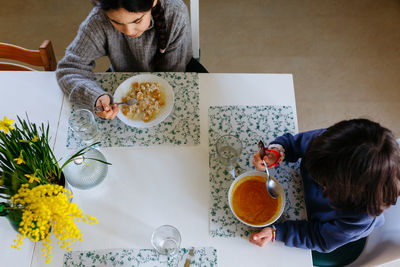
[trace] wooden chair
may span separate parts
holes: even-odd
[[[50,40],[43,41],[38,50],[30,50],[14,45],[0,42],[0,58],[5,59],[9,59],[18,61],[35,66],[43,66],[45,71],[52,71],[56,70],[57,64],[54,51]],[[5,62],[0,62],[0,70],[19,71],[34,71],[34,69],[23,65],[13,63]]]

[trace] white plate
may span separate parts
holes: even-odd
[[[174,93],[172,88],[166,80],[160,77],[150,74],[141,74],[129,78],[120,84],[116,90],[114,94],[114,102],[122,102],[123,97],[127,96],[132,84],[136,82],[140,83],[145,82],[155,82],[159,83],[161,90],[165,96],[165,105],[161,108],[160,112],[155,119],[148,122],[144,122],[139,118],[134,120],[127,118],[121,111],[116,115],[121,121],[128,125],[132,127],[141,128],[151,127],[155,126],[163,121],[168,117],[172,110],[174,105]]]

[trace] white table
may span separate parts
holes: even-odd
[[[80,190],[73,188],[74,201],[84,212],[97,217],[99,224],[94,226],[82,224],[78,225],[84,236],[84,241],[75,243],[72,250],[87,250],[121,248],[151,248],[150,237],[153,230],[163,224],[171,224],[178,228],[182,236],[182,247],[198,247],[211,246],[217,248],[218,262],[219,266],[312,266],[311,254],[309,250],[290,248],[279,242],[260,248],[252,244],[248,240],[237,238],[210,238],[209,233],[209,200],[210,202],[208,159],[208,106],[213,105],[290,105],[296,111],[292,76],[284,74],[200,74],[200,110],[201,144],[196,146],[157,146],[142,148],[104,148],[100,149],[111,163],[107,177],[101,184],[90,190]],[[65,144],[67,136],[66,128],[70,105],[64,100],[55,150],[57,155],[65,154]],[[44,259],[41,254],[41,244],[37,244],[34,249],[31,266],[44,266]],[[62,258],[64,251],[53,246],[53,260],[47,266],[62,266]],[[34,75],[16,74],[21,79],[29,79],[30,88],[41,88]],[[20,256],[26,258],[26,263],[30,260],[29,247]],[[46,75],[50,85],[55,83],[53,72]],[[15,233],[7,228],[4,232]],[[13,262],[10,257],[5,262]],[[4,253],[13,249],[4,249]],[[10,240],[4,247],[9,246]]]
[[[1,109],[0,116],[2,121],[5,115],[9,119],[14,119],[14,124],[17,120],[16,115],[26,119],[25,112],[28,114],[30,120],[36,123],[49,122],[50,127],[50,131],[49,135],[53,137],[51,144],[54,144],[63,99],[63,95],[57,83],[54,73],[46,72],[18,72],[0,71],[0,93],[1,91],[0,104]],[[0,243],[1,259],[1,266],[29,266],[31,261],[34,244],[26,239],[20,251],[10,247],[17,234],[12,228],[7,219],[0,217],[0,233],[1,239]]]

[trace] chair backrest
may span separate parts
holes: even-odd
[[[50,40],[43,41],[38,50],[29,50],[15,45],[4,43],[0,43],[0,58],[5,59],[9,59],[14,60],[35,66],[43,66],[45,71],[52,71],[56,70],[57,64],[54,51]],[[0,62],[0,70],[25,71],[32,71],[35,69],[22,65],[13,63],[5,62]]]
[[[192,44],[193,58],[197,59],[198,61],[200,58],[200,54],[199,33],[199,0],[190,0],[190,16],[191,22],[192,40]]]

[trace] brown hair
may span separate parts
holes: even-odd
[[[304,165],[315,182],[324,188],[324,195],[330,199],[337,208],[361,211],[365,211],[372,216],[378,216],[388,207],[395,204],[400,193],[400,149],[391,131],[368,119],[355,119],[342,121],[330,127],[319,136],[312,140],[303,158]]]

